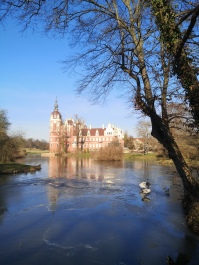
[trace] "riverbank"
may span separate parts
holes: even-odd
[[[0,164],[0,174],[9,174],[24,173],[33,172],[41,169],[41,165],[37,165],[35,166],[31,165],[27,165],[18,163],[8,163],[6,164]],[[151,160],[155,161],[156,159],[156,155],[154,154],[145,154],[147,155],[139,154],[124,154],[124,159],[130,159],[135,160],[133,159],[140,160]],[[32,148],[31,152],[30,150],[26,150],[28,155],[33,155],[35,154],[43,156],[56,156],[56,154],[53,154],[45,151],[39,150],[38,149],[34,150]],[[70,154],[63,154],[63,156],[68,157],[75,157],[73,156],[80,158],[87,158],[91,157],[92,154],[90,153],[82,153],[78,152],[80,153]]]
[[[37,154],[41,154],[41,156],[56,156],[73,157],[84,157],[82,158],[88,157],[92,157],[93,155],[93,153],[91,152],[84,152],[68,153],[58,154],[46,152],[39,152],[38,150]],[[123,153],[123,158],[132,159],[146,159],[157,160],[157,155],[154,153],[142,154],[144,153],[139,153],[135,152],[137,153]],[[31,154],[35,154],[33,153],[28,153]]]
[[[124,158],[129,159],[134,159],[132,160],[136,159],[137,161],[137,159],[144,160],[155,160],[153,161],[157,160],[157,155],[154,153],[150,153],[146,154],[140,153],[134,152],[136,153],[124,153],[123,156]]]
[[[41,169],[41,165],[37,165],[35,166],[31,165],[27,165],[16,163],[9,163],[7,164],[0,164],[0,174],[10,174],[23,173],[34,172]]]

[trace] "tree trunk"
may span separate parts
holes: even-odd
[[[161,118],[155,113],[154,112],[151,116],[152,128],[152,136],[154,136],[168,151],[169,156],[172,160],[183,182],[184,188],[185,193],[187,193],[192,197],[198,200],[199,200],[199,184],[192,175],[192,174],[185,160],[182,155],[176,142],[169,129],[164,124]]]
[[[183,205],[185,210],[187,222],[188,226],[192,229],[193,232],[199,234],[199,184],[192,175],[192,174],[187,164],[182,155],[176,142],[169,129],[164,124],[161,118],[154,112],[149,116],[151,117],[152,127],[152,134],[168,151],[169,156],[172,160],[182,180],[184,189],[184,194]]]

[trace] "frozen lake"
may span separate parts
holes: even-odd
[[[0,265],[78,265],[82,264],[89,265],[161,265],[166,264],[166,258],[168,254],[175,259],[179,252],[191,256],[190,265],[199,264],[199,238],[190,232],[186,225],[181,204],[182,190],[181,181],[172,166],[162,166],[157,163],[144,161],[96,162],[90,159],[84,159],[53,157],[43,157],[31,155],[25,159],[24,163],[36,165],[41,163],[42,169],[34,173],[0,176]],[[151,193],[144,200],[140,193],[139,183],[148,180],[151,184]],[[171,187],[169,196],[165,194],[163,189],[166,184]]]

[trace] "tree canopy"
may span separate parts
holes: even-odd
[[[22,27],[43,27],[44,31],[63,36],[69,32],[72,45],[81,46],[81,52],[65,60],[67,68],[82,65],[80,82],[77,89],[79,93],[87,91],[90,98],[97,101],[105,97],[114,86],[124,93],[127,88],[130,100],[134,103],[135,107],[143,111],[148,115],[149,110],[156,104],[164,109],[167,101],[187,100],[187,104],[192,109],[195,121],[197,118],[198,101],[197,84],[197,72],[198,57],[196,56],[198,35],[192,32],[195,28],[193,24],[189,23],[197,13],[197,1],[170,1],[124,0],[95,1],[91,0],[69,1],[44,1],[40,0],[32,1],[23,0],[9,1],[1,1],[0,13],[1,21],[10,15],[18,20]],[[185,53],[187,66],[180,70],[182,74],[177,74],[179,79],[171,78],[170,63],[172,63],[174,74],[179,68],[179,55]],[[176,56],[170,50],[174,51],[178,47],[173,47],[173,43],[179,46],[176,57],[172,60],[171,55]],[[178,41],[174,40],[174,36],[170,38],[171,32],[174,27],[173,35],[177,34]],[[149,77],[151,89],[146,88]],[[191,75],[188,79],[185,73]],[[164,40],[162,45],[160,39]],[[194,69],[194,72],[189,69]]]
[[[10,162],[18,152],[23,140],[21,134],[17,133],[19,134],[10,135],[9,136],[8,131],[10,124],[10,123],[8,119],[7,112],[6,110],[1,109],[0,112],[0,162]]]
[[[0,112],[0,134],[1,136],[6,133],[10,125],[10,121],[9,123],[6,110],[1,109]]]
[[[161,41],[165,44],[165,48],[171,59],[172,65],[173,74],[177,75],[177,77],[185,91],[185,100],[189,102],[194,119],[196,127],[199,128],[199,87],[198,76],[199,72],[198,63],[199,34],[198,29],[199,5],[198,1],[178,1],[156,0],[152,0],[151,3],[152,10],[155,17],[156,23],[160,31],[160,35]]]

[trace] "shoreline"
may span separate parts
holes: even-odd
[[[41,170],[41,165],[26,165],[18,163],[8,163],[6,164],[0,164],[0,172],[1,176],[3,174],[8,174],[25,173],[34,172],[38,170]]]

